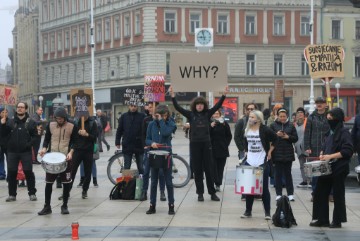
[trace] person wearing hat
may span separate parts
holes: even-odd
[[[295,151],[297,155],[300,165],[300,169],[301,173],[302,181],[301,183],[297,185],[297,187],[304,188],[308,187],[310,184],[310,179],[305,176],[304,167],[305,161],[306,163],[306,158],[308,155],[304,148],[304,135],[307,119],[305,116],[305,110],[303,107],[299,107],[296,111],[296,120],[294,124],[294,125],[296,129],[298,137],[298,141],[295,144]]]
[[[176,125],[174,121],[171,117],[170,113],[167,106],[163,105],[159,105],[156,109],[155,114],[155,119],[149,123],[147,130],[145,142],[146,146],[150,146],[152,150],[161,150],[168,151],[170,154],[172,151],[172,143],[171,145],[172,135],[176,129]],[[163,168],[168,197],[168,202],[169,208],[168,215],[175,215],[174,206],[174,192],[172,180],[172,158],[171,158],[167,168]],[[146,214],[154,214],[156,211],[156,202],[157,188],[160,168],[152,167],[150,164],[151,178],[150,207]]]
[[[326,133],[327,133],[329,129],[329,125],[326,116],[326,110],[327,106],[325,98],[321,97],[316,98],[315,102],[316,104],[316,108],[314,112],[310,114],[307,120],[305,128],[304,139],[304,148],[309,157],[312,157],[312,161],[316,159],[315,157],[319,157],[320,151],[324,141],[324,137]],[[313,193],[316,186],[317,181],[317,177],[313,177],[311,182]]]
[[[285,177],[285,183],[288,196],[290,201],[294,201],[294,190],[291,170],[292,168],[292,162],[295,161],[294,149],[293,144],[297,142],[298,138],[296,130],[293,124],[289,119],[289,115],[287,110],[281,107],[277,112],[278,117],[275,122],[270,125],[270,127],[276,134],[278,138],[276,144],[276,145],[271,154],[271,158],[275,166],[275,180],[277,184],[282,182],[282,178]],[[275,187],[277,196],[276,200],[280,199],[282,195],[282,185],[276,185]]]
[[[6,146],[7,142],[7,138],[0,135],[0,180],[4,180],[6,179],[5,160],[5,155],[7,160],[7,148]],[[4,118],[8,119],[8,112],[4,107],[0,107],[1,119]]]
[[[26,102],[20,102],[16,106],[16,112],[13,119],[8,119],[5,114],[1,119],[0,131],[2,138],[7,138],[7,152],[8,156],[7,163],[7,176],[9,196],[6,198],[6,202],[11,202],[16,201],[17,191],[17,180],[16,180],[19,162],[21,160],[27,183],[28,192],[30,201],[37,201],[35,183],[35,176],[33,171],[32,158],[32,150],[33,142],[38,133],[36,128],[36,124],[29,116],[27,112],[28,106]]]
[[[348,129],[344,127],[344,111],[340,108],[334,108],[328,112],[327,119],[329,127],[329,131],[326,133],[325,140],[319,154],[320,161],[332,161],[331,166],[332,173],[330,175],[320,176],[315,189],[314,194],[312,217],[313,219],[309,226],[322,227],[341,228],[343,222],[347,222],[345,195],[345,181],[346,177],[349,173],[349,166],[350,160],[353,154],[353,147],[351,135]],[[329,222],[329,204],[328,197],[332,191],[333,189],[334,205],[332,223]]]
[[[76,134],[76,129],[73,123],[68,122],[67,117],[67,113],[63,107],[59,107],[55,110],[54,117],[54,121],[49,123],[46,127],[46,132],[42,148],[39,152],[39,154],[42,158],[47,152],[60,152],[66,156],[67,166],[66,170],[59,174],[53,174],[46,172],[46,176],[45,197],[45,204],[43,209],[37,213],[40,215],[46,215],[52,213],[51,205],[50,204],[51,202],[52,186],[58,175],[60,176],[63,187],[63,204],[61,207],[61,214],[69,214],[68,207],[68,202],[70,190],[71,178],[71,161],[74,151],[71,147],[75,140]]]

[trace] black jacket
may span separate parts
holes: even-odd
[[[232,136],[229,124],[226,122],[222,123],[218,123],[213,127],[210,126],[210,134],[212,147],[213,157],[218,158],[230,157],[229,156],[229,151],[228,146],[229,146],[232,139]]]
[[[358,115],[356,115],[353,128],[352,127],[351,135],[353,143],[354,149],[359,155],[360,153],[360,114]]]
[[[128,111],[120,117],[116,135],[115,145],[120,145],[121,140],[122,149],[125,154],[130,153],[128,154],[135,153],[144,153],[144,145],[142,131],[143,121],[146,115],[137,111],[133,112]]]
[[[25,117],[20,120],[16,114],[13,119],[7,119],[7,122],[5,124],[1,124],[1,132],[2,138],[8,138],[7,144],[7,148],[8,153],[18,153],[31,152],[33,145],[38,134],[35,121],[31,119],[27,113],[25,113]]]
[[[304,147],[305,151],[310,149],[312,153],[309,155],[314,157],[318,157],[325,138],[325,134],[329,131],[329,127],[328,122],[326,116],[326,112],[323,114],[318,114],[316,109],[307,119],[307,121],[305,129],[304,138]]]
[[[244,131],[246,127],[248,119],[248,117],[246,116],[238,120],[235,126],[234,139],[236,145],[239,151],[244,151],[245,147],[244,146],[244,139],[245,139],[244,135]]]
[[[293,124],[289,121],[285,122],[284,124],[277,120],[269,126],[276,133],[281,130],[283,130],[289,137],[289,139],[285,139],[278,137],[277,139],[276,146],[272,153],[272,160],[274,163],[279,162],[287,162],[294,161],[295,159],[294,150],[294,146],[293,146],[298,140],[296,129]]]
[[[82,136],[78,134],[75,135],[75,139],[72,147],[76,152],[76,150],[80,150],[84,151],[84,150],[93,152],[94,150],[94,145],[96,142],[98,135],[98,130],[96,122],[94,118],[95,117],[89,117],[84,123],[84,127],[86,131],[89,135],[88,137]],[[81,122],[80,120],[78,121],[74,121],[75,126],[73,127],[76,128],[76,134],[81,128]]]
[[[277,136],[275,132],[267,126],[266,126],[262,124],[260,126],[259,133],[262,145],[267,154],[269,152],[270,148],[270,143],[272,143],[272,145],[276,146]],[[248,152],[248,142],[246,138],[244,138],[244,144],[245,152]]]
[[[204,142],[209,141],[210,143],[210,132],[209,128],[210,124],[210,120],[212,116],[222,105],[226,97],[226,96],[223,95],[217,103],[211,108],[207,110],[203,110],[202,112],[193,112],[189,110],[187,110],[181,107],[177,102],[175,98],[172,98],[173,106],[174,104],[175,109],[179,112],[189,120],[191,130],[190,135],[190,141],[193,142]]]

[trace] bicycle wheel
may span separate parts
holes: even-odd
[[[190,179],[190,167],[186,160],[180,156],[176,155],[178,154],[173,154],[172,159],[173,161],[172,172],[173,180],[172,178],[173,183],[173,186],[176,188],[180,188],[185,186],[189,183]]]
[[[114,155],[109,159],[107,167],[107,175],[110,181],[114,184],[116,184],[116,179],[122,176],[122,171],[124,168],[124,158],[123,153],[118,153]]]

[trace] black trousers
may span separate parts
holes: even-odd
[[[226,163],[226,157],[219,158],[215,158],[214,156],[214,177],[215,185],[217,186],[221,186],[222,184],[224,168]]]
[[[332,221],[336,223],[347,222],[346,208],[345,201],[345,179],[348,174],[346,172],[342,172],[335,176],[331,175],[319,177],[316,188],[314,192],[313,207],[313,220],[318,220],[321,222],[329,222],[329,201],[328,199],[332,189],[333,189],[334,207],[333,213],[333,217]]]
[[[285,180],[287,193],[288,195],[292,195],[294,194],[294,190],[292,176],[291,171],[292,165],[292,161],[290,162],[276,162],[275,165],[275,181],[276,185],[275,186],[276,190],[276,194],[277,196],[281,196],[282,194],[282,184],[281,186],[283,176],[285,176]]]
[[[84,180],[82,188],[83,188],[83,191],[87,191],[89,188],[90,183],[91,179],[93,160],[93,151],[85,150],[75,150],[72,159],[72,167],[71,176],[72,180],[71,187],[72,188],[77,172],[78,169],[82,161],[84,165],[84,174],[85,172]]]
[[[204,194],[203,174],[205,171],[207,189],[210,195],[215,193],[214,183],[214,179],[213,175],[214,171],[212,156],[212,149],[210,141],[204,142],[190,142],[190,150],[191,160],[195,177],[196,190],[197,194]]]

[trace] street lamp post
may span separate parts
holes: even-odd
[[[40,95],[38,98],[39,100],[39,107],[42,107],[43,96]]]
[[[314,43],[313,23],[314,19],[314,0],[311,0],[311,5],[310,22],[310,42],[312,46]],[[310,107],[309,112],[311,113],[315,110],[314,103],[315,105],[314,96],[314,81],[312,77],[311,76],[310,85],[310,99],[309,97]]]
[[[337,91],[337,107],[339,107],[340,109],[339,100],[339,95],[340,83],[336,83],[335,86],[335,87]]]

